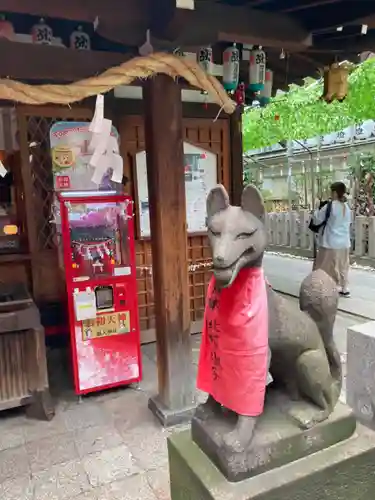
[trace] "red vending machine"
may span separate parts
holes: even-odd
[[[140,337],[138,313],[133,218],[133,201],[127,196],[118,194],[114,191],[84,191],[78,192],[67,191],[58,193],[60,208],[61,233],[64,270],[68,297],[69,316],[75,388],[77,394],[83,394],[139,381],[141,377]]]

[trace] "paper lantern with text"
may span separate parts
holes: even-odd
[[[0,18],[0,38],[4,38],[10,40],[12,40],[14,36],[14,29],[13,25],[10,21],[6,20],[5,16],[1,15]]]
[[[224,88],[228,91],[233,91],[237,88],[239,79],[239,75],[240,55],[239,51],[235,44],[234,45],[224,50],[223,55],[223,84]]]

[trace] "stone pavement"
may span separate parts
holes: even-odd
[[[301,282],[307,274],[311,271],[313,261],[290,257],[266,253],[264,261],[265,272],[268,279],[275,290],[294,296],[298,296]],[[366,319],[375,320],[375,303],[374,299],[375,291],[375,272],[352,267],[349,274],[349,282],[351,293],[351,298],[341,298],[339,308],[340,311],[360,316]]]
[[[156,392],[157,378],[154,345],[144,347],[143,358],[144,379],[138,386],[120,389],[86,397],[79,400],[72,394],[69,370],[69,354],[61,349],[50,349],[48,353],[50,378],[53,394],[57,401],[57,414],[51,422],[42,422],[27,419],[21,410],[0,413],[0,500],[166,500],[170,499],[166,439],[173,429],[163,430],[147,408],[149,396]],[[200,338],[196,336],[193,341],[194,365],[194,377],[195,373]]]
[[[0,500],[169,500],[169,480],[166,441],[167,436],[177,428],[163,430],[147,408],[148,397],[156,392],[157,383],[156,364],[156,344],[143,345],[143,358],[144,378],[138,387],[124,388],[84,398],[79,402],[72,392],[70,378],[67,368],[69,364],[69,353],[60,349],[50,349],[48,353],[51,388],[58,403],[56,417],[49,423],[27,420],[22,410],[0,413]],[[346,358],[346,327],[362,321],[350,316],[339,314],[335,328],[335,337],[344,362]],[[193,377],[196,373],[200,337],[193,336]],[[197,394],[198,400],[202,400],[202,394]]]

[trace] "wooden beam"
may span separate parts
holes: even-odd
[[[56,18],[74,21],[94,22],[97,17],[100,23],[101,19],[106,19],[115,17],[127,21],[134,20],[143,16],[142,12],[147,8],[148,0],[107,0],[104,2],[101,0],[65,0],[62,2],[58,0],[0,0],[0,12],[11,12],[21,14],[26,14],[48,18]]]
[[[28,14],[48,18],[55,18],[73,21],[93,23],[97,18],[99,22],[97,29],[97,33],[110,40],[132,46],[136,46],[140,44],[144,38],[146,30],[148,26],[148,0],[65,0],[62,2],[58,0],[0,0],[0,12],[12,12],[20,14]],[[117,33],[121,33],[119,40],[116,37]]]
[[[38,45],[14,42],[0,39],[0,74],[1,78],[10,78],[22,80],[45,80],[66,82],[70,82],[96,75],[111,67],[121,64],[132,57],[130,54],[121,54],[102,51],[82,51],[62,48],[57,46]]]
[[[295,21],[280,14],[230,5],[219,4],[211,0],[203,2],[195,2],[194,9],[181,8],[188,1],[191,6],[192,0],[166,0],[150,1],[148,0],[108,0],[104,2],[100,0],[66,0],[62,3],[58,0],[0,0],[0,12],[9,12],[87,22],[93,22],[97,17],[99,21],[97,32],[110,40],[127,45],[138,46],[144,42],[146,30],[151,26],[156,37],[167,42],[174,41],[177,46],[199,46],[214,43],[219,40],[261,44],[267,46],[283,46],[288,49],[310,44],[309,34]]]
[[[341,57],[346,57],[350,58],[364,51],[375,51],[375,34],[371,32],[364,36],[358,34],[343,38],[338,36],[330,39],[326,39],[321,41],[317,41],[311,49],[309,49],[309,53],[320,53],[318,52],[341,54]]]
[[[273,0],[251,0],[248,4],[251,8],[261,6],[268,3],[273,2]]]
[[[194,8],[180,7],[185,3],[180,0],[159,0],[157,1],[152,1],[150,11],[150,24],[152,32],[156,37],[172,41],[178,38],[180,32],[187,24],[191,20]],[[195,6],[193,0],[193,7]]]
[[[280,11],[280,12],[287,13],[295,12],[314,8],[323,6],[329,4],[338,3],[342,0],[316,0],[309,3],[299,3],[299,4],[288,7],[283,7]]]
[[[285,15],[248,8],[219,3],[209,0],[196,3],[194,10],[177,9],[172,0],[163,0],[159,2],[153,1],[149,10],[146,9],[145,19],[138,21],[138,25],[123,21],[123,25],[115,19],[102,26],[100,33],[108,39],[121,43],[140,46],[145,40],[146,27],[150,27],[154,38],[152,42],[155,49],[174,48],[180,47],[185,50],[189,47],[197,48],[221,41],[263,45],[269,47],[283,47],[287,50],[298,50],[311,44],[311,37],[309,32],[297,21]],[[129,42],[128,26],[132,30],[133,42]]]
[[[356,0],[356,5],[354,10],[347,8],[340,8],[340,4],[335,5],[334,3],[312,9],[306,19],[305,23],[306,27],[315,33],[324,32],[330,30],[334,31],[337,27],[341,26],[361,24],[364,17],[369,16],[374,13],[374,4],[370,1]]]
[[[231,180],[231,194],[230,198],[233,205],[240,206],[243,188],[243,153],[242,130],[242,111],[240,107],[238,107],[235,112],[230,117],[230,132],[231,164],[230,176]]]
[[[249,44],[257,44],[269,47],[282,47],[289,50],[299,49],[311,45],[312,41],[309,32],[304,29],[300,23],[285,15],[248,8],[222,4],[206,1],[197,3],[196,8],[192,13],[190,20],[181,32],[176,40],[176,44],[183,46],[187,44],[199,46],[210,44],[220,41],[230,41]]]
[[[184,417],[190,418],[193,410],[193,380],[191,360],[190,323],[187,246],[186,210],[181,94],[179,86],[169,77],[161,74],[145,83],[144,91],[145,111],[145,136],[150,218],[156,327],[159,394],[150,400],[149,407],[164,425],[172,425]]]

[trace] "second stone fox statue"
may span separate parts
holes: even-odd
[[[209,394],[207,401],[197,409],[196,418],[204,419],[214,412],[221,412],[224,407],[236,413],[238,418],[235,428],[222,438],[223,446],[235,452],[240,452],[250,447],[257,419],[263,412],[266,385],[271,382],[286,392],[291,403],[288,413],[301,428],[308,428],[326,419],[334,409],[340,395],[342,382],[340,358],[333,340],[333,329],[338,303],[338,292],[332,279],[322,271],[313,271],[302,283],[300,293],[300,310],[296,310],[289,302],[273,291],[263,276],[262,261],[267,242],[265,223],[265,211],[262,196],[254,186],[248,186],[243,190],[241,207],[230,206],[228,194],[223,186],[219,185],[210,192],[207,199],[207,226],[213,261],[213,274],[208,290],[198,372],[198,388]],[[306,414],[296,402],[301,401],[310,402],[311,411]]]

